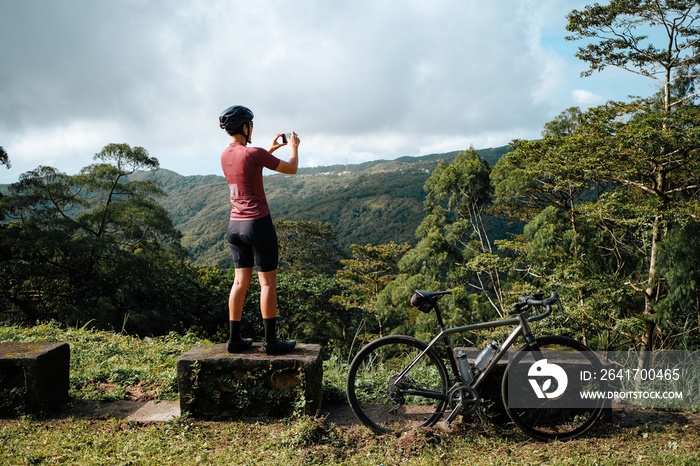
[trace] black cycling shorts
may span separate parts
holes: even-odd
[[[231,249],[235,268],[250,268],[256,265],[259,272],[269,272],[278,268],[278,245],[276,232],[270,214],[259,219],[242,221],[230,220],[227,232],[227,240]]]

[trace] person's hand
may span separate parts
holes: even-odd
[[[287,139],[291,149],[290,157],[288,161],[281,160],[276,170],[276,171],[287,174],[296,174],[298,170],[298,148],[300,140],[296,133],[292,132],[290,136]],[[276,148],[286,144],[278,144],[278,140],[281,135],[280,133],[275,139],[273,147]]]
[[[294,131],[293,133],[292,131],[291,136],[288,141],[292,148],[293,147],[298,147],[300,143],[300,140],[298,136]]]
[[[281,139],[280,139],[283,135],[283,133],[280,133],[275,136],[271,147],[269,150],[270,153],[272,153],[278,149],[288,144],[281,142]]]

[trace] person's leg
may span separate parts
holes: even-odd
[[[278,259],[278,248],[276,232],[271,218],[269,215],[255,221],[255,234],[252,241],[256,263],[258,267],[258,276],[261,289],[260,305],[265,333],[265,341],[263,346],[267,354],[279,354],[291,351],[297,342],[280,340],[276,339],[277,296],[276,282]]]
[[[244,302],[246,292],[252,277],[253,268],[236,268],[234,280],[229,297],[229,339],[227,343],[227,352],[234,353],[242,351],[251,347],[253,342],[251,338],[241,338],[240,333],[240,328]]]
[[[264,347],[267,354],[280,354],[292,351],[297,343],[293,340],[278,340],[276,334],[277,299],[276,284],[276,269],[268,272],[258,272],[258,275],[261,289],[260,304],[265,334],[265,340]]]
[[[231,290],[228,303],[229,305],[229,321],[241,321],[244,302],[246,292],[252,278],[253,268],[249,268],[239,268],[235,269],[234,281]]]
[[[247,289],[252,277],[254,262],[253,250],[247,240],[247,235],[252,223],[243,221],[229,221],[226,238],[231,249],[235,272],[234,282],[231,289],[228,303],[229,325],[229,339],[227,343],[228,352],[235,353],[243,351],[252,346],[252,339],[248,338],[244,339],[240,336],[241,321],[245,296]]]
[[[276,318],[277,312],[276,272],[276,269],[268,272],[258,272],[258,276],[260,285],[260,306],[263,319],[267,319]]]

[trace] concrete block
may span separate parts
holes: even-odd
[[[482,399],[482,402],[487,408],[486,412],[491,421],[499,425],[507,423],[509,419],[502,401],[501,386],[506,367],[509,361],[509,356],[513,350],[511,348],[498,362],[487,377],[483,381],[477,391]],[[466,347],[458,347],[454,349],[455,356],[461,351],[466,352],[469,363],[473,366],[476,358],[480,352],[482,348]]]
[[[297,411],[312,415],[321,408],[323,367],[320,355],[321,345],[298,344],[293,352],[285,355],[266,356],[260,343],[256,343],[250,350],[239,354],[228,354],[225,344],[198,346],[181,356],[177,362],[178,381],[181,412],[198,419],[211,420],[286,417]]]
[[[497,423],[504,423],[509,421],[502,399],[502,383],[506,368],[511,359],[517,350],[511,347],[503,357],[498,362],[496,366],[483,382],[477,391],[487,405],[493,413],[492,420]],[[468,360],[472,366],[481,349],[470,347],[459,347],[454,350],[455,357],[460,351],[464,351],[467,355]],[[601,418],[608,422],[612,420],[612,411],[611,404],[606,402],[604,408]]]
[[[68,399],[69,394],[70,349],[68,343],[27,343],[5,342],[0,344],[0,416],[11,417],[26,414],[32,414],[47,410]]]

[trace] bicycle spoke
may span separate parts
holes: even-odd
[[[507,367],[503,380],[502,393],[506,411],[516,425],[532,437],[545,440],[574,438],[587,432],[601,416],[603,402],[595,400],[589,407],[573,409],[559,401],[565,391],[591,388],[588,379],[573,380],[567,377],[565,367],[572,367],[572,363],[582,365],[585,373],[596,373],[601,363],[584,345],[570,338],[557,336],[538,338],[533,343],[528,322],[544,319],[551,314],[555,304],[561,309],[561,303],[555,291],[545,300],[543,291],[522,297],[510,312],[518,318],[476,323],[446,330],[436,300],[450,292],[416,291],[410,302],[424,313],[435,311],[440,333],[434,341],[451,334],[512,325],[514,329],[505,341],[508,348],[517,337],[525,336],[529,344],[520,349]],[[427,344],[409,336],[394,335],[380,338],[362,348],[349,366],[346,390],[349,403],[353,411],[361,422],[376,432],[383,433],[403,431],[417,427],[434,425],[443,414],[448,402],[462,408],[463,395],[470,395],[469,406],[475,407],[479,397],[472,385],[457,385],[447,395],[448,377],[444,362]],[[522,379],[516,362],[530,356],[527,367],[535,372]],[[509,376],[518,386],[511,392],[515,397],[510,404],[508,382]],[[488,365],[473,383],[478,386],[483,376],[488,376],[492,367]],[[526,311],[544,308],[544,312],[528,317],[524,316]],[[527,390],[531,390],[529,403],[521,403]],[[455,408],[448,418],[449,422],[460,412]],[[450,360],[452,368],[457,371],[455,360]],[[556,351],[565,353],[557,356]]]
[[[566,440],[575,438],[587,432],[599,418],[602,412],[602,401],[590,407],[575,408],[567,405],[563,399],[543,399],[540,403],[531,404],[526,408],[509,406],[510,402],[519,403],[510,395],[510,390],[529,390],[529,387],[510,387],[508,381],[509,377],[515,377],[519,370],[518,365],[524,363],[527,368],[534,362],[549,358],[549,362],[556,362],[562,365],[575,364],[579,367],[586,367],[595,373],[599,365],[599,361],[584,345],[567,337],[550,336],[537,339],[538,347],[537,352],[531,352],[528,347],[521,348],[516,354],[507,368],[502,387],[503,400],[507,411],[514,423],[530,436],[543,440]],[[550,386],[549,390],[554,391],[557,386]],[[558,355],[559,359],[551,359]]]
[[[347,388],[348,399],[354,412],[365,425],[378,432],[391,432],[408,430],[416,427],[433,425],[441,416],[444,410],[447,381],[446,369],[439,358],[431,351],[418,361],[407,374],[399,378],[404,369],[425,349],[425,344],[410,337],[398,336],[391,336],[373,342],[359,352],[349,368]]]

